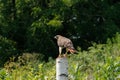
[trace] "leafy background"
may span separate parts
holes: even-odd
[[[73,41],[75,47],[80,53],[69,58],[69,62],[73,65],[70,69],[73,68],[73,71],[70,71],[70,79],[75,80],[79,80],[79,76],[82,80],[86,79],[90,80],[89,77],[93,80],[93,79],[98,80],[114,80],[118,76],[119,72],[119,64],[120,58],[119,51],[119,47],[120,18],[120,2],[115,0],[96,0],[98,1],[92,0],[51,0],[0,0],[0,68],[1,68],[0,72],[0,76],[1,80],[5,79],[6,80],[20,80],[18,79],[26,80],[25,76],[28,74],[27,79],[36,80],[40,79],[43,80],[47,80],[47,76],[50,80],[55,80],[55,63],[54,65],[55,59],[58,55],[58,48],[56,42],[57,41],[53,38],[56,34],[60,34],[69,38]],[[31,65],[35,63],[35,65]]]

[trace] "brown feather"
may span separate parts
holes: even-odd
[[[65,48],[68,49],[69,52],[71,53],[75,53],[76,51],[71,40],[68,38],[64,37],[60,35],[57,35],[53,38],[57,39],[57,43],[59,47]]]

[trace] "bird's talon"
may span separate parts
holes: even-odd
[[[67,57],[67,54],[62,55],[65,57]]]
[[[58,57],[62,57],[62,55],[60,53]]]

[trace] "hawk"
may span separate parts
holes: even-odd
[[[68,38],[64,37],[60,35],[57,35],[53,38],[57,39],[57,43],[59,47],[59,55],[61,55],[63,47],[64,48],[66,48],[66,55],[67,53],[68,52],[73,53],[77,52],[74,47],[72,41]]]

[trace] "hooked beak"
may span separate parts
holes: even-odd
[[[54,39],[57,39],[56,35],[55,37],[54,35]]]

